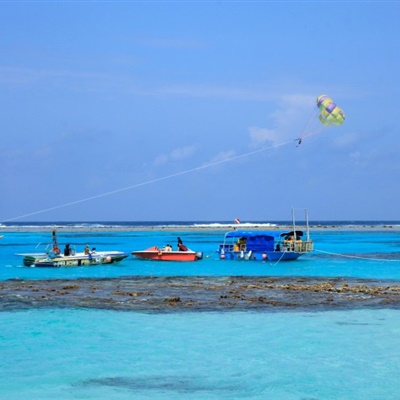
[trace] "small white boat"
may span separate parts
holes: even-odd
[[[51,246],[48,245],[45,252],[37,253],[21,253],[16,255],[23,256],[23,262],[25,266],[36,267],[62,267],[85,266],[92,266],[104,264],[111,264],[116,263],[128,257],[127,253],[119,251],[93,251],[77,252],[67,245],[63,255],[59,249],[56,231],[54,230],[52,233],[53,240]]]
[[[105,251],[88,254],[83,253],[77,253],[67,256],[61,255],[57,256],[38,254],[25,254],[23,260],[24,266],[39,267],[62,267],[85,266],[92,266],[104,264],[111,264],[116,263],[128,257],[127,253],[116,251]]]

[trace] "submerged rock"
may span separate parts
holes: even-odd
[[[8,280],[0,283],[0,311],[31,308],[81,308],[127,310],[151,312],[212,311],[239,311],[254,310],[261,311],[284,310],[315,310],[350,309],[363,307],[396,308],[400,306],[400,282],[356,279],[329,278],[245,277],[241,276],[213,277],[133,277],[92,279],[54,280]]]

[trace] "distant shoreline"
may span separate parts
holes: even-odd
[[[165,231],[169,232],[173,231],[204,232],[214,232],[229,231],[237,229],[275,231],[292,229],[292,225],[272,225],[254,224],[256,225],[246,224],[245,226],[237,225],[225,225],[221,226],[201,225],[147,225],[123,226],[119,225],[99,226],[62,226],[49,224],[45,226],[0,226],[0,233],[37,232],[47,232],[55,229],[59,232],[133,232],[143,231],[145,232],[158,231]],[[389,231],[400,231],[400,225],[383,224],[375,225],[333,225],[309,225],[310,231]],[[305,225],[296,225],[296,229],[305,230]]]

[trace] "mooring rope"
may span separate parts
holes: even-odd
[[[278,261],[274,264],[271,266],[275,267],[282,259],[285,253],[283,251],[282,254]]]
[[[399,262],[400,260],[400,259],[392,259],[374,258],[364,257],[352,255],[337,253],[320,250],[314,249],[315,252],[317,252],[332,255],[341,257],[346,258],[358,259],[362,260],[373,261],[380,261],[395,262]]]

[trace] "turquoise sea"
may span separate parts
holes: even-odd
[[[359,399],[399,399],[400,383],[399,378],[398,346],[400,331],[400,311],[393,309],[370,309],[339,311],[237,312],[191,312],[167,314],[78,309],[33,309],[1,312],[0,349],[0,398],[9,399],[278,399],[286,400]],[[52,269],[24,267],[16,253],[34,252],[37,243],[48,243],[51,238],[50,231],[6,233],[0,241],[0,280],[15,279],[46,279],[91,277],[200,275],[207,276],[228,275],[350,277],[400,281],[400,227],[353,230],[311,229],[311,236],[315,242],[315,252],[301,258],[296,262],[278,263],[219,260],[216,250],[225,232],[206,229],[187,231],[182,226],[170,231],[158,226],[151,230],[128,232],[98,232],[90,231],[59,233],[60,244],[72,243],[80,251],[86,243],[100,250],[120,250],[129,252],[154,245],[175,244],[179,235],[188,247],[204,254],[203,260],[192,263],[163,263],[136,260],[131,256],[118,265]]]

